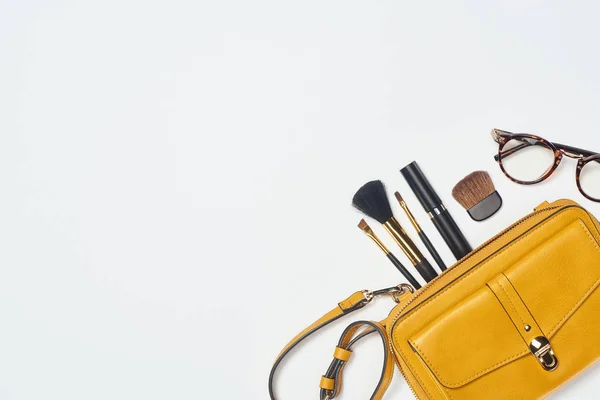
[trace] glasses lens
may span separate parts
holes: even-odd
[[[555,161],[554,151],[544,143],[538,140],[530,138],[511,138],[503,148],[501,154],[502,165],[509,176],[514,179],[523,182],[535,182],[544,176],[552,167]]]
[[[600,201],[600,159],[596,159],[587,163],[582,169],[580,173],[580,185],[583,192],[590,197],[596,200]]]

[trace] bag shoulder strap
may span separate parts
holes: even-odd
[[[394,368],[393,358],[391,352],[385,327],[385,320],[380,322],[370,321],[356,321],[349,325],[342,334],[333,355],[333,360],[320,382],[320,400],[332,400],[341,392],[342,373],[345,365],[352,353],[351,347],[359,340],[372,333],[378,333],[384,347],[384,361],[381,376],[377,386],[371,397],[372,400],[378,400],[382,398],[392,379]],[[397,302],[400,295],[414,290],[411,286],[403,284],[397,286],[376,291],[359,291],[354,293],[297,335],[286,345],[277,357],[270,372],[268,386],[271,400],[276,400],[273,386],[276,371],[283,359],[301,342],[309,336],[334,321],[365,306],[375,297],[388,294]]]

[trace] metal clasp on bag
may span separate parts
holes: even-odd
[[[367,290],[363,290],[363,293],[367,302],[370,302],[373,298],[385,295],[390,295],[396,303],[399,303],[399,297],[403,294],[408,293],[406,292],[414,293],[414,288],[408,284],[403,283],[396,286],[378,290],[372,291]]]
[[[545,336],[537,336],[530,344],[530,351],[536,358],[542,367],[547,371],[552,371],[557,368],[558,360],[553,351],[549,341]]]

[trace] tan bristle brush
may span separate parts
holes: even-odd
[[[485,171],[475,171],[467,176],[455,185],[452,191],[452,195],[458,203],[459,203],[465,208],[472,219],[476,221],[482,221],[490,217],[498,211],[502,205],[502,198],[496,190],[489,174]]]

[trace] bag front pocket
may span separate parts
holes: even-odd
[[[576,220],[518,262],[499,274],[485,285],[411,337],[409,343],[448,398],[536,398],[544,396],[597,359],[600,354],[600,296],[595,290],[600,282],[600,247],[582,220]]]

